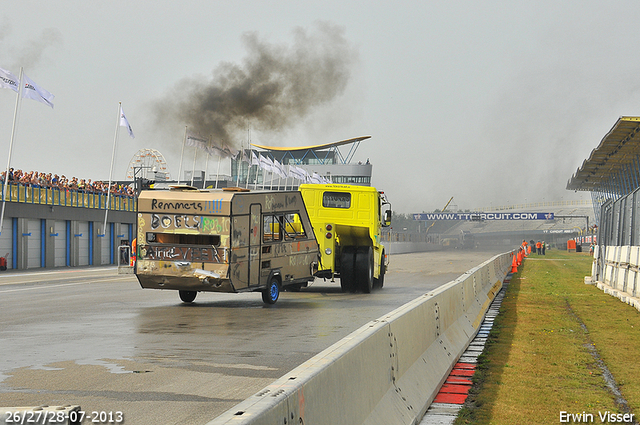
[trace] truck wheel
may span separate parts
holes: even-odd
[[[273,276],[270,281],[270,282],[266,288],[262,292],[262,298],[263,302],[270,305],[275,304],[278,299],[281,290],[280,283],[277,277]]]
[[[384,277],[386,269],[386,267],[384,263],[385,259],[385,254],[384,250],[383,250],[380,261],[380,265],[379,276],[376,280],[374,277],[374,288],[379,289],[383,287],[384,283]]]
[[[341,252],[340,263],[340,283],[343,292],[354,292],[358,289],[355,280],[355,247],[344,247]]]
[[[179,295],[181,300],[186,303],[192,303],[195,299],[197,295],[197,292],[195,291],[179,290]]]
[[[356,271],[357,287],[365,293],[371,293],[373,286],[373,269],[374,265],[373,258],[373,251],[371,247],[367,246],[365,247],[359,247],[356,253]]]

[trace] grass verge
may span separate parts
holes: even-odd
[[[572,253],[548,250],[545,256],[530,255],[512,278],[484,351],[480,357],[470,396],[454,424],[547,424],[562,423],[561,413],[594,415],[583,422],[610,423],[598,416],[607,412],[624,413],[628,409],[636,422],[640,413],[640,364],[637,360],[640,353],[640,313],[634,308],[603,292],[593,285],[584,285],[584,276],[590,275],[592,259],[587,253]],[[594,348],[598,356],[610,371],[628,407],[621,405],[607,385],[598,361],[591,354]]]

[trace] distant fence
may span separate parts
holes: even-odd
[[[107,193],[90,193],[82,191],[56,188],[27,186],[20,184],[13,184],[9,183],[7,188],[6,197],[6,202],[12,202],[47,205],[54,206],[63,206],[83,208],[103,209],[107,209]],[[112,194],[110,196],[108,210],[135,212],[136,208],[136,198],[128,195]],[[0,183],[0,201],[4,201],[4,183]]]
[[[530,208],[559,207],[586,207],[593,208],[593,200],[567,200],[565,201],[557,201],[535,202],[519,204],[495,206],[476,208],[475,211],[491,211],[514,210],[518,210]]]
[[[383,231],[381,235],[381,242],[398,242],[431,243],[438,244],[442,241],[439,234],[417,233],[411,232]]]

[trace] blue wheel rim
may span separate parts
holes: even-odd
[[[274,282],[271,286],[270,291],[271,298],[272,300],[276,300],[278,296],[279,291],[278,290],[278,285],[275,283]]]

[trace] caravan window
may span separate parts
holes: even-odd
[[[283,213],[285,214],[271,215],[263,215],[263,242],[269,242],[306,238],[306,232],[302,224],[299,213]]]
[[[281,224],[283,219],[282,215],[263,215],[263,242],[271,242],[278,241],[282,240]]]
[[[283,216],[284,228],[284,236],[285,240],[297,239],[306,237],[305,229],[302,224],[302,222],[298,213],[290,213]]]

